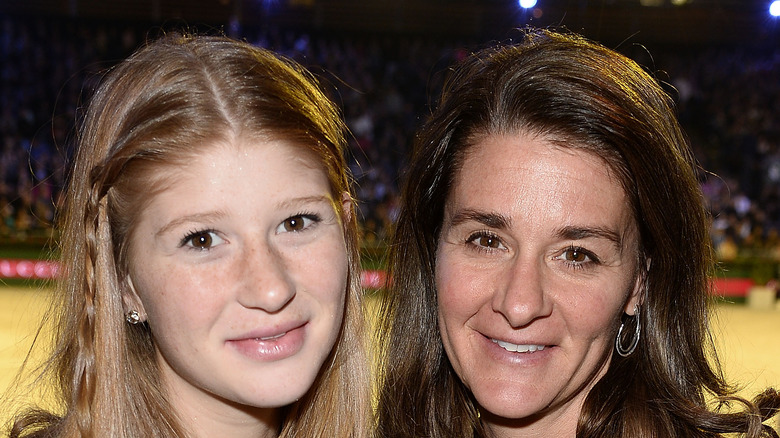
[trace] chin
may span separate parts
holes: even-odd
[[[306,387],[286,388],[282,391],[274,388],[271,389],[267,388],[262,389],[263,393],[259,397],[256,395],[247,395],[243,397],[236,397],[232,400],[238,404],[263,409],[281,408],[297,402],[301,399],[305,397],[309,390],[310,386],[304,386]]]
[[[524,391],[519,393],[481,394],[475,393],[475,398],[479,405],[482,413],[495,417],[496,420],[501,419],[506,422],[523,422],[523,420],[530,419],[544,411],[548,405],[548,402],[536,398],[532,399],[528,397],[528,392]]]

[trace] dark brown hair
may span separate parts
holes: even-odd
[[[729,432],[741,432],[751,437],[777,436],[761,423],[780,407],[780,395],[770,389],[754,403],[732,397],[733,391],[725,382],[716,363],[707,362],[714,352],[708,323],[709,279],[713,263],[708,224],[693,157],[676,118],[673,102],[657,81],[627,57],[575,35],[529,29],[521,43],[484,49],[456,67],[448,79],[438,106],[416,139],[416,147],[403,191],[402,206],[390,253],[392,284],[383,307],[380,345],[383,357],[378,410],[377,437],[453,437],[490,436],[479,419],[475,402],[452,368],[443,349],[438,326],[435,276],[435,254],[447,196],[465,154],[479,138],[489,135],[538,134],[562,146],[582,149],[602,158],[622,184],[639,231],[640,266],[650,266],[643,274],[646,288],[641,307],[642,338],[635,353],[625,358],[613,354],[607,373],[590,392],[581,413],[577,431],[577,437],[710,437]],[[708,409],[705,398],[741,404],[745,411],[727,414]]]
[[[236,139],[285,139],[316,159],[328,176],[335,205],[341,214],[350,265],[344,324],[333,351],[310,393],[287,409],[280,437],[366,436],[369,404],[367,366],[364,345],[356,222],[354,211],[342,212],[342,194],[350,192],[351,182],[344,155],[346,130],[337,107],[323,94],[314,77],[296,63],[249,44],[222,37],[169,35],[150,43],[110,71],[92,97],[83,123],[61,217],[62,274],[56,289],[54,353],[47,369],[52,371],[62,416],[34,410],[18,418],[11,436],[29,436],[37,432],[47,436],[101,436],[124,437],[185,436],[186,427],[174,415],[159,381],[151,333],[146,325],[125,324],[122,295],[128,292],[129,238],[146,199],[165,182],[165,173],[216,142]]]

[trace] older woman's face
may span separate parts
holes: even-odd
[[[445,350],[457,374],[474,395],[482,410],[482,418],[493,428],[541,430],[548,436],[557,429],[572,432],[586,393],[605,372],[613,347],[621,313],[632,314],[637,294],[636,268],[638,245],[636,228],[622,187],[599,158],[583,151],[558,147],[543,138],[519,135],[486,137],[470,149],[448,197],[437,251],[436,268],[440,329]]]
[[[209,146],[185,167],[172,169],[169,185],[153,196],[141,215],[131,239],[131,277],[139,310],[147,316],[158,354],[162,380],[182,418],[216,418],[226,421],[255,422],[258,408],[275,408],[295,402],[309,390],[331,351],[341,327],[347,282],[348,261],[341,217],[336,202],[350,202],[332,198],[326,172],[299,148],[280,141],[244,141],[233,144]]]

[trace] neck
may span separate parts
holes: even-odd
[[[169,389],[168,394],[171,405],[176,412],[180,423],[190,436],[194,438],[208,438],[220,436],[232,437],[274,438],[278,437],[283,419],[283,408],[259,408],[224,399],[213,394],[209,394],[199,388],[185,387],[177,390]]]
[[[272,411],[264,410],[253,415],[228,415],[214,411],[202,413],[202,415],[185,417],[181,419],[194,438],[208,438],[218,436],[264,438],[274,438],[278,437],[281,422],[279,409]]]
[[[526,438],[549,437],[574,438],[576,435],[576,428],[579,415],[579,409],[574,409],[574,412],[568,412],[564,411],[555,413],[538,414],[534,417],[517,420],[510,420],[494,416],[489,413],[482,412],[482,419],[493,438]]]

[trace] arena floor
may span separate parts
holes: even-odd
[[[744,305],[730,304],[719,304],[715,317],[715,334],[722,364],[727,377],[734,383],[743,388],[741,395],[749,396],[768,386],[780,387],[780,301],[774,310],[755,310]],[[48,291],[13,287],[0,287],[0,395],[5,393],[26,355],[42,315],[48,303]],[[0,425],[6,421],[5,413],[0,413]],[[778,429],[780,429],[780,419],[778,419]]]

